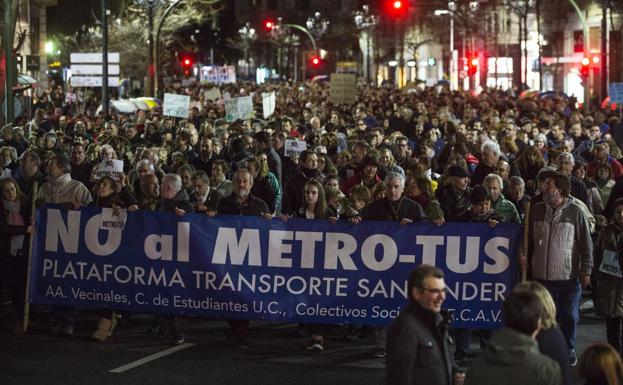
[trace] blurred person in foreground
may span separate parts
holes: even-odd
[[[411,385],[416,384],[439,385],[462,385],[465,376],[461,369],[457,367],[453,359],[450,345],[451,341],[447,331],[450,318],[441,308],[446,297],[446,286],[443,272],[434,266],[426,265],[419,265],[411,274],[408,281],[409,302],[389,328],[387,337],[386,374],[386,384],[391,385]]]
[[[539,352],[539,348],[536,338],[542,328],[543,307],[539,297],[533,292],[524,290],[512,291],[506,299],[502,307],[504,327],[493,334],[484,350],[475,360],[470,367],[465,379],[465,385],[496,385],[500,384],[511,385],[558,385],[562,384],[561,370],[557,362]]]
[[[605,343],[595,343],[587,348],[582,355],[578,369],[580,376],[585,380],[584,385],[619,385],[623,383],[623,365],[619,353],[609,345]]]
[[[527,290],[535,293],[541,302],[543,307],[543,311],[541,320],[542,328],[536,338],[540,352],[558,362],[560,367],[564,385],[572,385],[571,370],[568,361],[568,354],[564,337],[556,321],[556,309],[555,304],[551,296],[545,287],[536,281],[527,281],[517,285],[513,290]]]

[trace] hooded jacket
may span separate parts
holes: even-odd
[[[464,385],[523,385],[527,384],[534,385],[558,385],[562,384],[560,368],[557,362],[539,352],[538,344],[532,337],[510,328],[505,327],[496,332],[490,340],[484,351],[474,361],[466,375]]]

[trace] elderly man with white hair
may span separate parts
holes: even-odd
[[[194,213],[194,207],[189,201],[188,193],[182,187],[182,179],[178,174],[170,173],[164,175],[161,185],[160,192],[160,203],[157,211],[168,212],[172,212],[179,216],[189,213]],[[159,325],[160,331],[163,336],[174,335],[173,344],[181,344],[185,342],[186,334],[188,326],[188,318],[181,316],[164,316],[158,319],[168,321]]]
[[[484,186],[490,194],[492,198],[492,208],[504,218],[503,223],[522,223],[518,212],[514,204],[505,198],[502,193],[503,187],[503,180],[499,175],[491,173],[485,177]]]
[[[485,177],[490,174],[495,172],[495,169],[501,156],[501,150],[499,144],[491,140],[485,140],[481,147],[481,155],[479,158],[480,161],[471,178],[471,186],[482,185]]]

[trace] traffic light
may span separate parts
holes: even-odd
[[[192,57],[188,56],[182,56],[181,59],[181,63],[182,71],[185,76],[190,76],[191,74],[191,70],[194,64]]]
[[[385,0],[385,4],[384,9],[386,14],[391,17],[396,19],[400,19],[406,16],[409,6],[409,2],[406,0]]]
[[[588,57],[583,57],[581,60],[581,65],[580,72],[582,77],[584,78],[588,78],[589,74],[589,69],[591,61],[590,60]]]
[[[313,55],[311,59],[311,64],[313,68],[318,68],[322,64],[322,60],[321,59],[318,55]]]
[[[266,31],[271,31],[273,30],[275,26],[275,22],[272,20],[268,19],[264,21],[263,26]]]
[[[478,71],[479,61],[478,57],[477,57],[473,56],[475,57],[471,57],[468,62],[468,75],[471,76],[475,75]]]

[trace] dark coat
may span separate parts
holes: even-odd
[[[387,353],[386,360],[386,385],[410,385],[419,384],[442,385],[452,385],[453,370],[457,370],[452,357],[451,339],[448,334],[446,325],[441,315],[422,308],[419,304],[411,302],[400,313],[399,317],[389,326],[386,349]]]
[[[280,184],[282,184],[282,161],[279,155],[272,147],[267,154],[267,159],[269,167],[270,172],[272,172],[277,178]]]
[[[299,207],[303,205],[303,198],[304,186],[307,181],[315,179],[322,183],[323,176],[322,173],[317,170],[312,170],[304,168],[301,168],[301,170],[289,180],[285,187],[283,199],[282,212],[285,214],[293,214]]]
[[[458,221],[468,210],[471,205],[470,198],[471,189],[469,187],[464,191],[458,191],[450,185],[443,187],[442,191],[438,194],[438,201],[444,213],[445,220],[448,222]]]
[[[194,213],[194,209],[193,205],[189,202],[189,198],[186,190],[182,188],[179,192],[174,199],[162,199],[160,202],[158,211],[169,212],[174,212],[176,208],[182,209],[187,213]]]
[[[198,201],[195,196],[192,196],[190,201],[194,206],[201,205],[205,206],[208,211],[217,210],[218,203],[221,197],[217,190],[211,187],[205,200],[206,201],[200,202]]]
[[[563,380],[563,385],[572,385],[573,383],[570,366],[569,365],[569,355],[565,338],[561,331],[556,325],[548,329],[540,331],[536,338],[539,347],[539,351],[546,356],[550,357],[559,364]]]
[[[254,179],[253,186],[251,191],[253,195],[259,198],[265,202],[268,206],[271,213],[275,212],[276,204],[276,193],[274,189],[270,183],[267,177],[259,177]]]
[[[246,203],[242,205],[238,203],[237,196],[233,193],[228,196],[220,200],[217,209],[217,213],[220,215],[235,215],[256,216],[260,216],[264,213],[269,213],[269,209],[265,202],[250,194]]]
[[[0,256],[7,257],[10,255],[10,250],[11,236],[18,235],[25,235],[27,227],[30,223],[31,213],[31,205],[25,202],[22,203],[20,207],[20,214],[22,217],[25,224],[22,226],[8,225],[8,212],[4,207],[0,200]],[[27,234],[24,240],[22,249],[19,253],[26,253],[29,243],[29,237]]]
[[[369,204],[364,211],[364,220],[389,221],[399,221],[404,218],[414,221],[426,221],[426,215],[420,205],[413,200],[405,197],[401,197],[397,206],[397,208],[392,207],[389,199],[385,197]]]
[[[471,186],[482,185],[486,176],[489,174],[494,173],[495,169],[487,165],[482,161],[480,161],[473,174],[471,178]]]
[[[470,367],[465,379],[465,385],[497,385],[501,384],[510,385],[561,385],[562,379],[558,363],[540,352],[536,341],[530,336],[506,327],[495,332],[485,349],[475,360]]]
[[[600,232],[598,240],[595,245],[594,252],[594,259],[593,272],[595,279],[596,286],[595,291],[595,309],[598,314],[607,317],[623,318],[623,278],[619,278],[615,276],[604,273],[599,270],[603,257],[604,250],[611,250],[617,252],[619,259],[619,265],[622,261],[621,249],[623,245],[623,228],[614,223],[610,223],[607,227]]]

